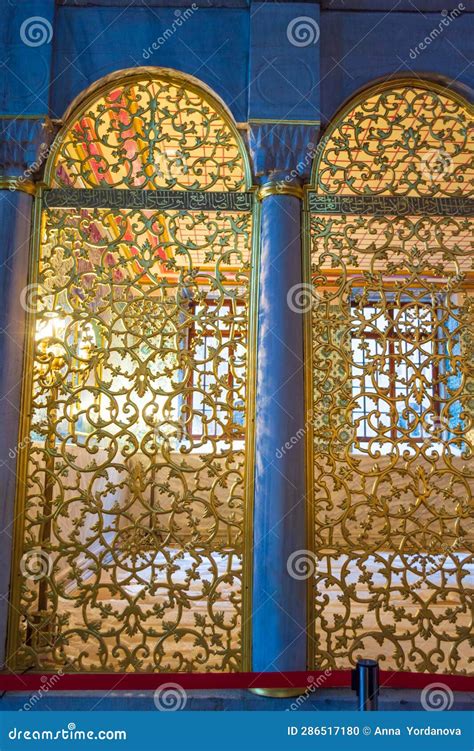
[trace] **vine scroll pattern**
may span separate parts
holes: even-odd
[[[20,468],[18,577],[13,590],[10,665],[13,669],[58,669],[76,671],[233,671],[242,670],[242,577],[247,517],[246,428],[249,374],[247,368],[253,211],[250,194],[227,192],[245,190],[246,164],[232,129],[202,94],[165,78],[111,84],[103,97],[88,105],[57,143],[52,164],[53,190],[45,192],[30,311],[31,337],[23,408],[24,424]],[[210,188],[218,199],[203,202],[199,197]],[[76,202],[87,191],[83,206]]]
[[[473,518],[474,366],[474,305],[473,220],[467,217],[397,213],[371,214],[369,196],[364,214],[347,214],[330,207],[318,214],[316,196],[310,213],[311,277],[315,292],[311,316],[313,433],[310,446],[314,469],[312,510],[314,517],[317,564],[313,603],[314,665],[340,670],[354,665],[359,656],[380,659],[382,669],[467,674],[473,672],[474,522]],[[421,89],[406,87],[375,94],[352,110],[335,129],[321,158],[315,194],[336,193],[349,202],[351,193],[386,194],[394,209],[404,195],[457,195],[468,188],[471,179],[466,152],[467,112],[457,103]],[[450,151],[454,165],[450,173],[432,184],[417,168],[425,150],[444,147]]]

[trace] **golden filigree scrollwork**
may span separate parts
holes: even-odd
[[[346,107],[333,126],[328,129],[323,142],[325,146],[315,166],[315,186],[321,194],[370,195],[395,194],[407,196],[466,196],[474,194],[474,157],[469,146],[473,136],[473,122],[464,103],[430,86],[418,82],[378,87],[371,93],[362,95],[360,100]]]
[[[369,202],[363,214],[345,214],[336,205],[318,214],[315,201],[310,216],[310,274],[316,292],[308,330],[312,345],[312,371],[307,406],[313,410],[313,433],[307,444],[314,470],[310,510],[315,530],[315,550],[318,562],[314,586],[312,621],[314,658],[316,667],[349,668],[360,656],[379,659],[383,669],[472,674],[474,541],[473,501],[474,369],[474,270],[472,241],[473,219],[467,217],[385,212],[371,215]],[[319,163],[316,192],[340,193],[342,200],[359,193],[392,195],[394,210],[400,195],[469,195],[471,177],[466,142],[468,124],[467,107],[420,86],[388,86],[350,107],[333,127]],[[423,176],[419,168],[427,149],[448,148],[452,164],[446,175]]]
[[[176,77],[161,74],[157,76],[134,75],[125,80],[109,83],[99,99],[96,95],[91,103],[86,102],[75,122],[59,135],[54,150],[54,159],[50,166],[51,187],[100,188],[115,188],[235,191],[243,190],[248,179],[247,163],[234,127],[230,123],[226,113],[203,91]]]
[[[244,528],[248,523],[247,471],[251,473],[251,458],[246,460],[246,423],[251,374],[248,370],[249,298],[253,214],[248,162],[240,137],[223,106],[211,95],[177,73],[135,71],[110,79],[83,98],[56,139],[46,169],[32,276],[29,347],[25,380],[17,505],[16,554],[9,633],[9,664],[14,670],[59,668],[80,671],[235,671],[243,668],[243,569],[246,565]]]
[[[312,270],[319,294],[313,312],[314,496],[316,547],[319,560],[315,586],[316,663],[342,668],[354,663],[359,655],[381,658],[383,667],[408,670],[470,672],[472,647],[472,578],[474,543],[472,512],[472,433],[474,425],[472,323],[472,221],[443,218],[368,218],[312,216],[313,260]]]
[[[39,267],[29,431],[22,560],[36,553],[49,563],[43,577],[23,576],[19,646],[13,664],[41,668],[57,666],[72,670],[235,671],[242,667],[241,620],[243,535],[247,322],[252,214],[168,212],[98,209],[44,211]]]

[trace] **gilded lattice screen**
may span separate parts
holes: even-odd
[[[438,90],[410,84],[391,85],[373,91],[345,110],[326,135],[307,202],[310,215],[310,272],[315,295],[307,334],[312,343],[312,376],[307,398],[315,416],[312,440],[308,447],[313,469],[311,514],[314,525],[317,565],[312,611],[313,657],[316,667],[348,668],[359,657],[379,658],[384,669],[473,673],[473,604],[474,546],[472,441],[474,405],[473,298],[473,164],[467,141],[473,132],[465,103]]]
[[[130,82],[110,83],[101,97],[95,97],[60,135],[48,169],[52,187],[43,192],[37,253],[32,274],[30,360],[27,366],[24,412],[22,470],[18,502],[23,511],[17,553],[19,574],[10,629],[10,666],[17,668],[116,671],[233,671],[242,669],[242,579],[245,560],[244,526],[247,522],[246,423],[249,387],[248,352],[252,225],[252,203],[247,184],[247,166],[237,134],[207,96],[174,80],[133,78]]]
[[[73,124],[56,140],[55,155],[49,166],[51,187],[156,189],[222,191],[243,191],[248,181],[248,167],[239,137],[223,111],[207,94],[174,77],[144,78],[137,76],[113,85],[108,85],[101,96],[93,95]]]

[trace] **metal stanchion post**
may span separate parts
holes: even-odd
[[[379,666],[377,661],[369,659],[359,659],[356,667],[352,672],[352,689],[357,692],[358,706],[358,711],[378,711],[379,685]]]

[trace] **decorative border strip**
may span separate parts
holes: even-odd
[[[109,208],[118,209],[187,210],[220,211],[251,211],[253,206],[253,193],[249,192],[175,191],[134,190],[116,189],[68,189],[46,189],[43,193],[44,205],[48,208]]]
[[[348,669],[342,670],[329,670],[323,671],[319,670],[295,672],[189,673],[63,673],[60,681],[49,681],[50,690],[80,691],[93,689],[98,690],[154,690],[159,686],[172,681],[178,683],[184,689],[202,690],[217,689],[249,689],[262,688],[267,690],[272,688],[279,689],[284,684],[285,688],[296,688],[316,683],[318,678],[324,678],[324,688],[343,688],[351,687],[352,670]],[[474,684],[474,677],[439,673],[396,672],[380,670],[380,684],[385,688],[403,688],[422,689],[435,681],[442,682],[453,690],[473,692]],[[0,676],[0,691],[29,691],[38,689],[45,684],[45,677],[51,678],[58,673],[41,672],[22,674],[2,672]]]
[[[290,184],[283,181],[278,182],[270,182],[259,188],[257,195],[258,199],[262,200],[269,196],[276,195],[288,195],[302,199],[304,195],[302,187]]]
[[[326,214],[355,214],[359,215],[368,214],[377,216],[388,215],[402,216],[409,215],[467,216],[474,216],[474,199],[459,197],[445,197],[441,198],[427,197],[381,196],[347,196],[343,195],[329,196],[317,194],[311,190],[308,194],[308,208],[311,213]]]

